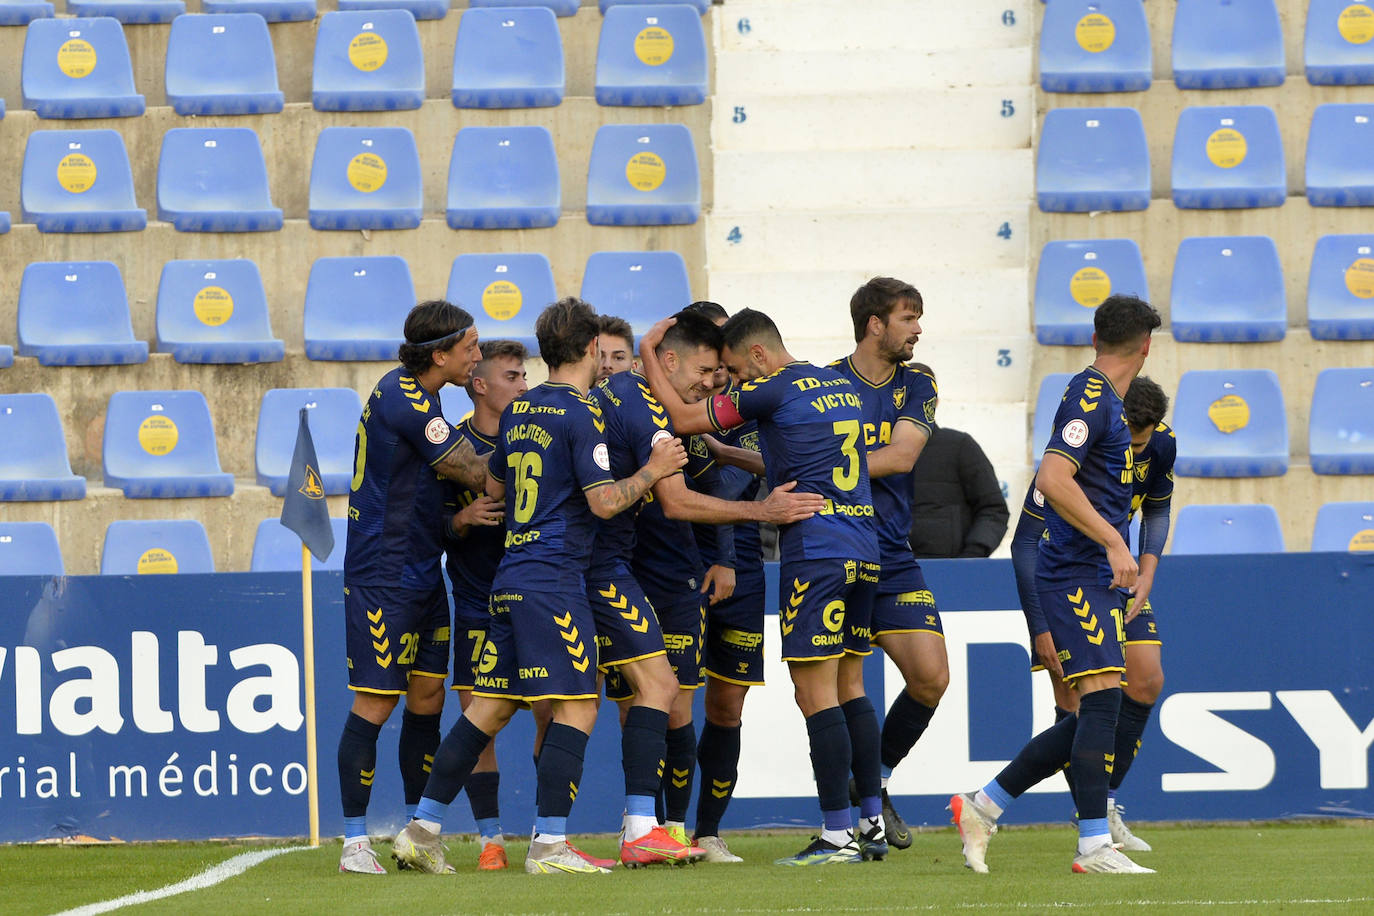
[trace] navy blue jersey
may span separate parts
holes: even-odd
[[[841,558],[877,564],[879,556],[862,426],[862,404],[850,380],[831,370],[797,360],[766,376],[743,384],[708,400],[708,414],[716,430],[725,431],[752,419],[758,423],[760,446],[770,488],[795,479],[797,492],[815,493],[826,498],[826,506],[812,518],[780,527],[780,549],[783,562],[825,558]]]
[[[569,384],[545,382],[513,401],[502,414],[498,438],[489,459],[489,473],[505,482],[505,552],[493,584],[493,589],[586,588],[582,581],[587,567],[596,520],[583,492],[613,482],[600,409]]]
[[[652,602],[659,604],[666,599],[697,590],[700,585],[703,565],[692,524],[686,521],[668,519],[651,491],[645,498],[635,523],[636,537],[632,558],[632,572]],[[683,470],[687,477],[687,485],[693,490],[714,495],[719,485],[718,469],[700,436],[691,436],[684,442],[689,460]]]
[[[633,476],[649,459],[654,442],[675,435],[665,408],[654,398],[644,377],[632,371],[623,371],[603,380],[590,391],[589,398],[601,410],[605,428],[605,439],[610,451],[610,467],[615,480]],[[636,517],[641,510],[642,502],[610,518],[598,520],[591,566],[594,575],[610,575],[617,565],[630,566],[636,538]]]
[[[1174,481],[1173,467],[1176,459],[1177,444],[1174,432],[1167,423],[1160,422],[1154,430],[1144,450],[1134,458],[1132,500],[1130,510],[1132,518],[1145,502],[1160,503],[1170,501],[1173,493]]]
[[[761,577],[763,573],[762,546],[758,523],[741,523],[733,526],[737,583],[747,575]],[[719,496],[751,501],[757,498],[761,480],[742,468],[726,465],[717,465],[720,482]],[[697,524],[693,528],[704,569],[717,564],[723,559],[718,553],[716,526]],[[759,435],[756,423],[750,422],[720,434],[718,438],[723,444],[756,452],[760,450]]]
[[[458,447],[460,439],[441,413],[439,398],[428,393],[403,366],[386,373],[376,384],[362,412],[355,439],[354,472],[349,500],[347,541],[344,567],[346,584],[428,590],[443,587],[439,561],[444,549],[443,488],[433,466]]]
[[[830,367],[851,380],[863,404],[863,441],[869,452],[890,444],[897,423],[910,422],[922,429],[928,437],[932,432],[937,400],[937,388],[933,376],[901,364],[896,365],[885,380],[874,382],[864,377],[853,364],[851,356],[832,363]],[[911,474],[907,473],[870,478],[880,548],[884,567],[889,566],[889,560],[908,560],[912,557],[907,535],[911,526]]]
[[[484,596],[490,593],[491,584],[504,552],[505,526],[472,526],[463,538],[450,537],[446,545],[446,567],[453,592]],[[453,515],[470,505],[483,494],[474,492],[455,482],[445,480],[445,515]],[[470,416],[456,427],[457,433],[471,443],[477,456],[488,456],[495,448],[495,441],[483,435],[474,428]]]
[[[1106,376],[1090,366],[1070,380],[1055,416],[1053,431],[1045,453],[1067,457],[1077,468],[1075,479],[1093,508],[1128,541],[1128,527],[1134,471],[1129,429],[1126,423],[1122,401]],[[1101,585],[1110,585],[1112,574],[1103,548],[1060,517],[1047,502],[1044,510],[1048,538],[1042,544],[1037,576],[1053,581],[1082,574],[1082,567],[1096,567],[1102,577]]]

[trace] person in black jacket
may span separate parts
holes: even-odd
[[[950,558],[987,557],[1001,542],[1008,528],[1009,511],[997,477],[987,457],[976,441],[968,433],[936,425],[911,473],[913,496],[909,543],[916,558]],[[911,367],[932,375],[930,367],[912,362]]]

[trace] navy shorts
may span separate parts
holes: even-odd
[[[834,558],[782,562],[779,574],[781,603],[779,620],[782,636],[781,657],[784,662],[805,662],[840,657],[846,654],[871,655],[871,620],[879,570],[878,564]]]
[[[594,577],[587,580],[586,595],[593,613],[596,638],[599,648],[599,666],[604,669],[666,653],[664,635],[655,609],[628,569],[622,567],[609,577]]]
[[[737,591],[729,598],[707,608],[706,636],[703,655],[704,671],[708,677],[744,686],[760,686],[764,684],[763,628],[766,598],[761,581],[756,588],[751,582],[747,591]]]
[[[875,641],[885,635],[914,632],[929,632],[944,637],[942,623],[933,594],[928,587],[918,564],[908,556],[905,562],[890,563],[884,559],[872,615],[872,631]]]
[[[693,690],[704,685],[703,650],[706,628],[705,597],[694,590],[670,599],[662,599],[656,606],[657,613],[667,654],[681,689]]]
[[[1124,645],[1141,644],[1162,645],[1162,638],[1159,632],[1154,610],[1148,598],[1143,608],[1137,616],[1125,625]],[[1130,599],[1126,601],[1127,611],[1134,599]]]
[[[487,633],[491,618],[488,594],[464,593],[454,594],[453,633],[452,639],[453,659],[453,678],[451,690],[471,690],[487,644]]]
[[[583,699],[596,697],[597,653],[593,615],[584,594],[577,589],[556,592],[495,586],[491,598],[491,615],[473,689],[474,695],[521,701],[548,699]]]
[[[450,625],[447,593],[441,586],[431,591],[363,586],[345,586],[346,649],[350,688],[356,691],[396,695],[407,693],[410,675],[447,678],[450,646]]]
[[[1124,670],[1122,604],[1121,594],[1114,589],[1097,585],[1059,583],[1050,588],[1042,580],[1039,598],[1058,652],[1066,681],[1093,674]]]

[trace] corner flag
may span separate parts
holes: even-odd
[[[300,419],[281,517],[282,524],[297,534],[317,560],[325,561],[335,546],[333,532],[313,441],[307,421],[308,410],[303,406],[300,411]]]

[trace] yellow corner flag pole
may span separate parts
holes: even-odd
[[[303,654],[307,753],[309,826],[311,847],[318,847],[320,843],[319,822],[318,774],[314,672],[313,609],[311,558],[309,547],[302,543],[302,576],[304,635]]]

